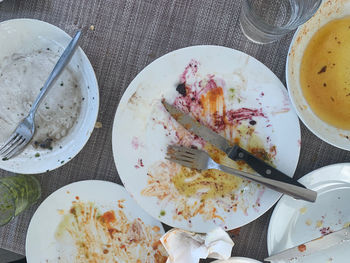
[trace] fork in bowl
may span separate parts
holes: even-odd
[[[209,154],[204,151],[181,146],[169,145],[167,149],[167,154],[166,159],[168,160],[189,168],[200,170],[200,171],[205,170],[215,169],[253,181],[254,181],[274,190],[291,196],[295,198],[311,202],[315,202],[317,196],[317,192],[290,184],[252,174],[228,167],[215,162],[209,155]]]
[[[0,149],[0,156],[3,156],[2,160],[7,160],[20,153],[31,140],[33,138],[35,131],[35,114],[40,104],[48,92],[69,62],[71,59],[78,45],[78,41],[81,35],[81,31],[78,31],[73,38],[66,48],[49,76],[35,101],[32,106],[27,117],[22,120],[10,137],[3,145]]]

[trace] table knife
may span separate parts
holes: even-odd
[[[313,254],[313,253],[333,247],[342,243],[350,240],[350,227],[347,227],[340,230],[321,237],[317,238],[295,247],[288,249],[264,259],[265,261],[274,262],[288,262],[294,260],[293,262],[299,258],[302,257]]]
[[[200,137],[226,153],[228,157],[235,161],[243,161],[259,174],[264,177],[276,180],[295,185],[301,187],[305,188],[305,186],[300,183],[295,179],[291,178],[262,160],[256,157],[236,144],[229,141],[209,128],[203,125],[194,119],[188,114],[184,113],[180,110],[163,100],[162,102],[164,106],[171,116],[186,129]]]

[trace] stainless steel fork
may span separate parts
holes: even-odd
[[[173,146],[168,146],[167,155],[166,159],[184,166],[195,169],[201,170],[205,170],[214,169],[219,170],[231,174],[256,182],[266,186],[271,189],[291,196],[296,199],[300,199],[311,202],[315,202],[317,196],[317,192],[290,184],[252,174],[228,167],[217,163],[204,151],[185,147],[172,145]]]
[[[3,156],[2,160],[7,160],[19,153],[24,149],[26,145],[30,142],[34,135],[35,131],[35,114],[40,104],[43,99],[55,82],[71,59],[78,45],[78,41],[82,31],[78,31],[73,38],[67,47],[58,61],[50,75],[46,81],[38,96],[32,106],[28,115],[17,127],[13,133],[0,149],[0,156]]]

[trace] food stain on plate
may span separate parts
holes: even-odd
[[[142,190],[141,195],[156,197],[161,205],[159,217],[161,218],[165,207],[168,202],[176,203],[176,209],[172,211],[173,219],[178,221],[187,220],[191,226],[191,218],[200,215],[205,220],[211,220],[225,227],[225,218],[221,216],[222,212],[229,213],[241,210],[247,215],[249,207],[259,211],[260,200],[266,189],[262,186],[217,170],[199,171],[181,166],[169,161],[161,160],[149,166],[147,174],[148,178],[148,186]],[[239,145],[263,160],[273,165],[277,151],[269,136],[263,137],[257,130],[258,124],[266,127],[272,131],[272,126],[267,115],[262,108],[251,108],[244,106],[240,106],[246,99],[239,88],[232,87],[226,83],[225,79],[214,74],[209,74],[205,76],[200,76],[200,63],[192,59],[179,78],[179,83],[173,87],[176,95],[172,104],[185,113],[190,113],[195,119],[231,141]],[[169,114],[166,119],[156,116],[152,116],[152,121],[155,126],[161,127],[171,143],[174,144],[203,149],[217,162],[241,170],[253,172],[247,165],[240,161],[235,162],[228,158],[225,153],[219,150],[196,135],[192,134],[174,120]],[[257,101],[265,95],[262,91],[257,94]],[[255,202],[250,202],[253,196],[257,196]],[[134,147],[136,139],[134,137],[131,143]],[[288,112],[285,107],[280,113]],[[132,102],[137,104],[134,95]],[[158,108],[165,113],[165,108]]]
[[[6,57],[1,60],[0,67],[0,85],[1,89],[0,100],[0,125],[2,128],[0,131],[0,144],[6,141],[18,124],[28,113],[34,101],[40,92],[46,80],[59,57],[62,48],[57,46],[49,48],[44,48],[27,52],[19,52]],[[58,79],[51,90],[49,95],[45,98],[39,107],[35,117],[36,131],[32,141],[32,146],[37,151],[41,149],[51,150],[63,137],[67,136],[76,124],[79,118],[82,103],[85,99],[82,93],[82,81],[80,75],[73,70],[72,66],[68,66]]]
[[[333,20],[318,30],[311,39],[305,50],[300,67],[300,82],[303,94],[314,113],[321,119],[329,124],[341,129],[350,130],[350,125],[349,121],[350,115],[350,74],[349,66],[350,61],[349,57],[350,29],[350,16],[345,18]]]
[[[55,239],[62,245],[69,245],[74,247],[74,255],[68,255],[61,253],[59,262],[74,262],[78,263],[89,262],[134,262],[139,263],[143,262],[152,263],[165,263],[167,258],[166,253],[160,242],[161,233],[159,227],[147,225],[139,218],[130,221],[123,210],[125,200],[118,200],[116,209],[109,210],[104,212],[95,204],[91,202],[84,202],[79,200],[73,201],[70,210],[65,212],[55,234]]]
[[[307,211],[307,207],[303,207],[299,209],[299,211],[301,214],[305,214]]]
[[[343,214],[341,210],[335,209],[333,215],[336,215],[336,218],[328,219],[327,213],[323,214],[320,218],[314,219],[314,225],[312,219],[308,218],[305,222],[306,225],[315,229],[323,236],[327,235],[334,232],[335,230],[348,227],[350,226],[350,222],[343,223],[345,219]],[[306,212],[302,213],[301,211],[308,208],[304,207],[300,209],[299,210],[302,215]]]

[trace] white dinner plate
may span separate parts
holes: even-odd
[[[286,65],[286,79],[288,91],[293,105],[299,117],[302,121],[316,136],[332,145],[345,150],[350,150],[350,131],[341,129],[334,126],[330,125],[318,117],[313,111],[303,95],[302,89],[300,83],[300,68],[304,52],[308,45],[311,39],[318,30],[326,24],[333,20],[342,18],[350,15],[350,0],[343,0],[341,1],[324,1],[317,12],[311,19],[301,26],[298,29],[295,33],[289,49]]]
[[[164,230],[159,221],[153,219],[141,209],[129,195],[122,186],[110,182],[102,181],[90,180],[77,182],[63,187],[51,194],[39,207],[33,216],[29,225],[26,240],[26,256],[28,263],[61,262],[59,263],[86,262],[86,261],[76,261],[76,246],[73,241],[68,238],[68,240],[57,238],[57,232],[62,236],[69,235],[60,229],[60,224],[65,221],[65,216],[70,213],[72,206],[74,202],[83,202],[84,204],[91,202],[97,207],[101,214],[105,213],[109,211],[114,211],[117,221],[121,219],[120,214],[121,210],[125,215],[130,226],[133,220],[142,221],[144,225],[143,229],[147,245],[140,247],[140,255],[150,250],[152,254],[156,251],[152,247],[158,242],[160,237],[164,234]],[[137,261],[139,255],[134,253],[127,261],[118,255],[113,259],[123,263]],[[110,232],[119,230],[123,227],[127,227],[127,223],[122,226],[117,225],[112,225]],[[96,234],[90,236],[90,242],[94,242],[99,236]],[[89,246],[88,241],[81,237],[81,244]],[[107,241],[103,241],[107,243],[96,243],[100,246],[105,246],[109,250]],[[83,237],[84,232],[80,229],[76,234]],[[100,261],[96,257],[96,262],[113,262],[111,261]],[[83,229],[83,224],[78,224],[78,228]],[[119,246],[128,246],[128,244],[116,244]],[[124,253],[127,253],[129,247],[126,247]],[[130,241],[134,237],[130,234]]]
[[[197,232],[207,232],[218,226],[228,230],[242,226],[254,220],[263,214],[280,198],[281,194],[265,188],[259,185],[245,181],[236,189],[232,190],[233,184],[220,183],[212,174],[206,177],[197,173],[187,178],[181,177],[181,166],[165,160],[167,144],[182,144],[187,146],[208,147],[203,140],[189,133],[173,120],[160,102],[163,98],[184,110],[189,110],[203,122],[230,140],[240,139],[243,147],[265,153],[278,168],[289,176],[293,175],[298,161],[300,148],[300,132],[298,119],[291,107],[285,87],[275,75],[260,62],[244,53],[228,48],[216,46],[195,46],[174,51],[158,59],[146,67],[131,83],[122,97],[115,116],[112,137],[113,154],[117,169],[125,187],[140,205],[152,216],[171,226]],[[227,190],[217,191],[224,184]],[[194,193],[190,193],[193,188],[200,189]],[[194,188],[187,183],[194,181]],[[183,88],[186,82],[186,96]],[[213,186],[207,189],[208,182]],[[237,166],[232,160],[230,165]],[[229,161],[220,157],[220,161]],[[227,176],[232,180],[237,177]],[[208,192],[212,194],[203,198]],[[242,170],[247,168],[239,166]]]
[[[311,203],[294,199],[287,196],[282,197],[274,210],[269,224],[268,235],[268,252],[270,256],[289,248],[294,247],[333,231],[337,231],[350,224],[350,208],[349,204],[350,196],[350,164],[345,163],[327,166],[316,170],[304,176],[299,181],[307,187],[318,192],[318,197],[315,203]],[[340,263],[349,262],[350,252],[350,242],[345,242],[336,246],[293,261],[296,263],[316,263],[323,262]],[[286,258],[285,262],[289,262]]]
[[[98,113],[99,105],[99,93],[98,86],[94,71],[87,57],[81,48],[79,47],[73,56],[69,65],[70,69],[78,80],[81,88],[82,99],[79,117],[66,136],[62,138],[54,144],[52,150],[44,149],[35,149],[31,144],[27,146],[21,154],[4,162],[0,157],[0,168],[11,172],[25,174],[31,174],[44,173],[57,168],[65,164],[75,157],[84,146],[90,137],[95,125]],[[62,30],[55,26],[42,21],[31,19],[15,19],[6,21],[0,23],[0,61],[7,56],[11,56],[15,53],[29,53],[35,51],[49,48],[54,51],[62,53],[72,38]],[[51,96],[49,91],[47,96]],[[14,101],[12,103],[22,103]],[[1,146],[5,142],[0,142]]]

